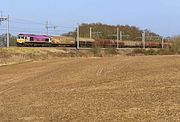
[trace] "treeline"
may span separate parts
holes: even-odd
[[[126,25],[110,25],[99,23],[94,23],[88,24],[84,23],[80,25],[80,37],[89,38],[90,36],[90,26],[92,29],[92,38],[99,39],[116,39],[117,37],[117,26],[121,32],[122,30],[123,40],[141,40],[143,30],[139,29],[138,27]],[[151,38],[157,37],[156,38],[160,37],[159,35],[150,31],[146,29],[145,31],[146,33],[146,37]],[[72,36],[76,37],[76,30],[72,31],[74,32],[70,32],[62,35],[66,36]]]
[[[6,45],[7,34],[4,34],[0,35],[0,47],[5,47]],[[10,34],[10,46],[15,46],[16,44],[16,38],[17,40],[16,36],[14,36]]]

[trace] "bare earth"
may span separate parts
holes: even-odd
[[[32,122],[65,122],[69,121],[76,122],[91,122],[95,121],[100,122],[108,122],[115,121],[119,122],[124,121],[132,122],[139,121],[177,122],[180,121],[180,56],[138,56],[132,57],[124,56],[120,57],[99,58],[62,58],[53,60],[33,62],[0,67],[0,121],[21,122],[27,121]]]

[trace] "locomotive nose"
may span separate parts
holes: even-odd
[[[17,39],[17,42],[20,43],[24,43],[26,41],[23,39]]]

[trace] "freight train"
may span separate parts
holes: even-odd
[[[55,36],[40,35],[30,34],[19,34],[17,40],[17,46],[29,46],[33,47],[36,46],[41,47],[39,46],[46,47],[76,47],[77,43],[76,38],[71,37]],[[109,48],[107,47],[116,48],[118,44],[119,49],[120,48],[139,48],[143,47],[143,45],[142,41],[132,41],[126,40],[120,41],[119,40],[117,44],[117,40],[103,39],[95,39],[81,38],[80,37],[79,42],[80,47],[92,47]],[[149,41],[145,43],[145,47],[150,48],[161,48],[162,46],[162,42],[155,42]],[[173,44],[170,42],[166,41],[163,43],[163,47],[169,47]]]

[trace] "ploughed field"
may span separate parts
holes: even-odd
[[[168,121],[172,122],[180,121],[180,56],[135,56],[133,57],[123,56],[117,57],[89,58],[61,58],[53,60],[41,61],[5,66],[0,67],[0,121],[21,122],[27,121],[38,122],[50,122],[48,121],[59,122],[64,121],[83,122],[102,121],[100,122],[121,121],[163,121],[161,122]]]

